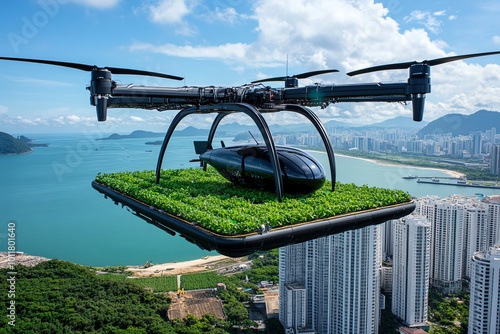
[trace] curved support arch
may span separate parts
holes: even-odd
[[[284,110],[296,112],[306,117],[316,128],[323,140],[326,150],[328,156],[330,169],[331,171],[332,191],[336,190],[335,189],[336,177],[335,160],[334,151],[325,128],[321,122],[319,118],[313,111],[306,107],[298,105],[286,105]]]
[[[160,152],[157,164],[156,173],[156,183],[159,183],[160,178],[161,166],[169,140],[179,122],[185,117],[193,113],[214,112],[219,112],[211,127],[208,140],[211,143],[218,125],[223,118],[232,112],[242,112],[250,116],[260,130],[269,153],[270,161],[273,167],[273,171],[277,196],[281,203],[284,193],[282,176],[277,153],[271,133],[265,120],[257,108],[252,105],[244,103],[220,103],[220,104],[191,107],[181,110],[174,118],[165,136]]]
[[[217,116],[214,120],[213,122],[207,139],[209,143],[212,143],[213,139],[215,135],[216,130],[219,124],[224,117],[230,114],[230,112],[219,112]]]
[[[182,119],[189,115],[197,112],[197,110],[192,108],[188,108],[180,111],[174,118],[171,123],[163,141],[160,151],[157,163],[156,172],[156,183],[159,184],[160,179],[161,167],[165,152],[168,145],[170,139],[175,129]]]
[[[232,112],[219,112],[215,119],[214,120],[210,129],[209,134],[207,140],[210,145],[212,144],[214,136],[215,136],[216,130],[219,124],[223,118],[231,113]],[[206,163],[203,163],[203,169],[206,170]]]

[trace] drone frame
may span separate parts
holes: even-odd
[[[173,133],[178,124],[187,116],[194,114],[199,114],[216,112],[217,114],[210,129],[207,142],[207,146],[212,146],[212,142],[219,124],[223,118],[232,113],[237,112],[242,112],[248,115],[254,121],[261,133],[269,153],[270,161],[273,168],[273,174],[275,182],[275,189],[279,201],[282,201],[284,193],[282,174],[280,172],[278,156],[272,135],[266,122],[260,111],[252,105],[244,103],[220,103],[218,104],[188,107],[182,110],[174,117],[167,131],[163,142],[160,151],[156,169],[156,183],[158,184],[160,180],[161,167],[168,144]],[[282,110],[295,112],[304,116],[313,124],[320,135],[325,146],[331,171],[332,191],[334,191],[336,178],[334,152],[326,130],[318,117],[313,111],[306,107],[298,105],[284,105]]]

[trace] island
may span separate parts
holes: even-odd
[[[38,144],[32,143],[32,139],[29,138],[22,135],[16,138],[9,134],[4,132],[0,132],[0,154],[22,154],[32,152],[32,147],[47,147],[49,144]]]
[[[9,134],[0,131],[0,154],[19,154],[28,153],[32,151],[29,145],[25,141],[16,138]]]
[[[128,134],[123,135],[114,133],[106,137],[95,139],[98,140],[113,140],[135,138],[151,138],[164,137],[166,133],[161,133],[142,130],[136,130]],[[198,129],[192,126],[188,126],[188,127],[182,130],[175,131],[176,135],[183,136],[188,136],[207,135],[209,130],[205,129]],[[152,145],[157,145],[153,143]]]
[[[120,139],[137,138],[150,138],[163,137],[164,135],[163,133],[159,133],[148,131],[140,130],[136,130],[129,134],[125,135],[114,133],[107,137],[99,138],[95,140],[116,140]]]

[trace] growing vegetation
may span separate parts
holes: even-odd
[[[275,193],[236,186],[225,179],[214,169],[210,168],[205,172],[200,169],[162,170],[160,184],[155,184],[155,171],[142,171],[99,174],[95,180],[142,202],[155,207],[187,221],[194,222],[207,229],[220,234],[229,235],[255,232],[263,225],[268,225],[273,228],[320,219],[407,202],[411,200],[411,195],[403,191],[349,184],[337,183],[334,192],[331,191],[331,182],[326,182],[324,186],[311,194],[287,195],[279,203]]]
[[[137,285],[147,289],[156,293],[160,292],[177,291],[178,286],[177,285],[177,278],[174,274],[173,276],[151,277],[140,278],[128,279],[127,280]],[[108,274],[105,278],[110,278]]]
[[[175,329],[164,318],[170,301],[161,295],[155,295],[139,286],[125,282],[118,282],[100,279],[89,268],[57,260],[51,260],[30,268],[19,265],[15,267],[15,298],[9,298],[7,293],[1,293],[0,302],[3,306],[0,312],[0,333],[152,333],[175,333]],[[7,306],[11,304],[14,299],[15,312],[14,325],[7,323],[13,320],[7,316]],[[0,283],[2,291],[8,291],[7,280],[3,279]],[[1,277],[10,277],[8,269],[0,269]]]
[[[457,295],[446,296],[434,290],[429,290],[429,320],[432,324],[430,332],[432,334],[443,334],[447,333],[466,334],[468,330],[469,303],[470,299],[468,293],[463,292]]]
[[[172,289],[164,285],[165,282],[176,281],[176,276],[127,279],[125,274],[112,274],[96,275],[93,269],[63,261],[51,260],[32,267],[15,266],[15,297],[9,297],[7,293],[0,294],[0,304],[4,306],[0,312],[0,333],[35,333],[39,334],[78,333],[134,333],[138,334],[155,333],[161,334],[172,333],[201,334],[222,333],[257,333],[250,328],[255,324],[249,320],[248,311],[243,302],[249,302],[249,296],[243,289],[256,286],[244,282],[234,276],[220,276],[214,273],[206,273],[183,275],[190,282],[187,286],[198,289],[205,287],[212,282],[223,282],[228,289],[219,292],[227,319],[222,320],[210,315],[206,315],[199,319],[189,315],[183,319],[167,319],[167,313],[171,300],[162,291],[177,291],[177,285]],[[274,319],[266,322],[266,333],[283,333],[280,322]],[[15,321],[8,318],[10,301],[15,300]],[[0,288],[9,292],[7,280],[1,280]],[[11,269],[0,269],[0,275],[7,278]],[[115,280],[121,276],[123,281]],[[14,321],[11,326],[8,321]]]
[[[0,295],[0,303],[5,306],[0,313],[0,333],[142,333],[209,333],[231,333],[240,332],[251,333],[258,332],[251,329],[252,323],[248,318],[248,312],[242,302],[249,302],[249,295],[244,291],[250,287],[254,293],[259,293],[255,283],[265,280],[277,282],[278,270],[278,249],[251,254],[253,264],[252,268],[236,275],[223,276],[212,273],[202,273],[182,275],[189,283],[183,288],[201,289],[215,282],[223,282],[228,289],[220,293],[227,319],[223,321],[207,314],[200,319],[190,316],[184,319],[167,319],[166,315],[171,301],[161,291],[177,291],[176,276],[127,279],[125,274],[112,274],[96,275],[93,269],[58,260],[51,260],[30,268],[16,265],[15,304],[15,327],[8,324],[11,320],[7,317],[10,301],[7,293]],[[469,297],[468,293],[450,296],[444,296],[431,289],[429,296],[429,320],[432,324],[430,334],[447,333],[467,333]],[[390,311],[390,297],[385,309],[382,313],[380,332],[395,333],[400,325]],[[269,319],[266,323],[265,333],[283,333],[283,328],[277,319]],[[0,288],[9,291],[7,280],[1,280]],[[0,269],[0,275],[8,277],[10,269]],[[247,276],[250,283],[243,283]]]
[[[271,281],[275,283],[273,284],[278,284],[279,268],[279,249],[272,249],[274,250],[256,252],[248,256],[252,261],[251,270],[244,271],[235,275],[242,280],[248,278],[248,281],[254,284],[257,284],[263,281]]]

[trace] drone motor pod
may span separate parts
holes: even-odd
[[[409,77],[408,81],[412,100],[413,112],[413,120],[418,122],[422,120],[424,111],[426,93],[430,93],[431,84],[430,83],[430,65],[424,64],[415,64],[410,67],[409,73]]]
[[[107,101],[108,97],[112,95],[113,90],[116,86],[112,79],[112,75],[110,71],[106,69],[93,69],[91,73],[91,84],[89,88],[91,95],[91,105],[96,106],[96,110],[97,116],[98,121],[105,121],[107,117]]]

